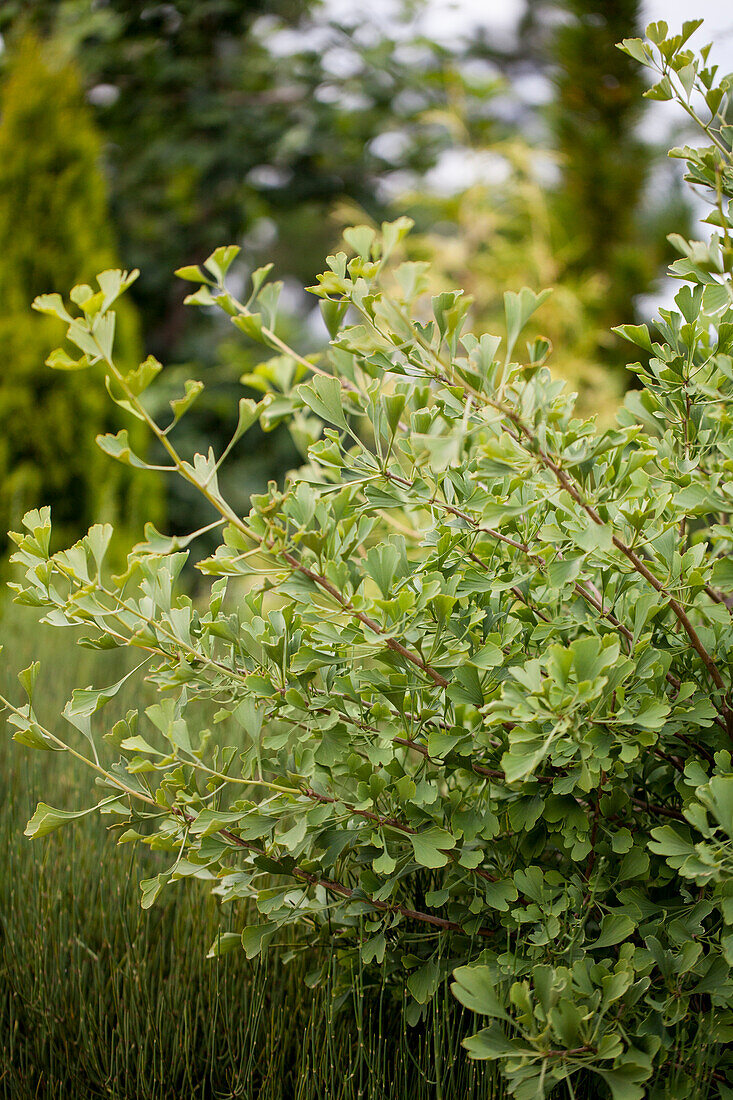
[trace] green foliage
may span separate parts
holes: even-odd
[[[226,948],[243,919],[242,905],[220,906],[205,883],[182,883],[151,910],[143,910],[129,869],[142,853],[142,874],[153,878],[165,865],[166,853],[149,849],[134,854],[125,846],[114,848],[93,818],[32,844],[22,841],[23,828],[36,799],[43,797],[58,805],[85,797],[87,776],[73,766],[60,768],[58,755],[20,750],[6,736],[0,740],[0,914],[0,1095],[5,1100],[110,1100],[194,1100],[236,1096],[246,1100],[324,1100],[431,1100],[442,1085],[444,1096],[480,1100],[505,1096],[492,1066],[469,1063],[461,1056],[460,1039],[470,1032],[470,1018],[444,989],[436,1000],[433,1027],[422,1034],[408,1027],[388,994],[377,998],[358,976],[346,1001],[334,997],[333,980],[311,989],[308,976],[317,964],[303,938],[254,962]],[[131,665],[120,652],[100,653],[58,642],[57,631],[37,624],[28,608],[3,607],[0,642],[11,646],[17,663],[40,659],[44,668],[43,717],[59,712],[74,682],[117,680]],[[130,680],[106,708],[113,722],[140,702],[139,687]],[[0,665],[0,691],[12,690],[13,672]],[[219,724],[218,736],[238,740],[238,730]],[[222,950],[212,959],[202,946],[218,943]]]
[[[141,884],[146,905],[179,878],[203,878],[223,900],[251,899],[259,915],[241,930],[245,954],[253,957],[298,929],[335,946],[345,987],[358,966],[408,999],[407,1018],[425,1020],[442,981],[454,971],[458,999],[490,1023],[465,1043],[471,1057],[497,1062],[517,1100],[548,1096],[557,1088],[628,1100],[733,1088],[729,1042],[733,1033],[733,807],[730,556],[733,289],[731,131],[724,122],[732,79],[721,81],[683,45],[694,24],[671,40],[662,24],[625,48],[660,69],[653,95],[674,95],[697,120],[692,94],[701,93],[713,118],[700,122],[712,146],[682,151],[690,178],[713,192],[715,232],[708,243],[676,241],[683,256],[672,268],[684,285],[653,327],[627,326],[620,332],[649,356],[634,367],[642,383],[607,432],[574,416],[573,403],[544,366],[546,347],[520,348],[518,334],[545,297],[526,289],[505,294],[505,338],[463,332],[468,304],[460,290],[424,298],[428,279],[420,264],[390,262],[410,222],[352,229],[314,288],[334,335],[327,356],[300,357],[277,334],[277,292],[259,271],[246,304],[226,286],[222,251],[181,276],[196,285],[190,303],[221,308],[237,328],[279,353],[253,374],[264,396],[239,408],[242,430],[256,418],[266,430],[285,420],[307,452],[307,463],[285,486],[257,495],[244,519],[223,496],[217,475],[226,454],[181,455],[174,442],[178,407],[155,430],[170,470],[198,489],[223,527],[221,545],[197,566],[210,581],[207,600],[197,603],[176,591],[186,546],[150,528],[120,576],[110,576],[103,562],[111,528],[98,526],[68,551],[51,556],[49,509],[28,513],[14,559],[26,572],[16,592],[55,625],[85,624],[88,645],[137,651],[161,701],[116,723],[101,746],[96,727],[118,685],[76,693],[63,713],[82,738],[70,744],[97,772],[97,799],[122,842],[137,841],[168,853],[168,866]],[[111,352],[111,306],[126,280],[105,273],[91,299],[77,294],[68,336],[129,412],[144,417],[153,371],[124,372]],[[17,739],[49,751],[69,745],[37,717],[38,669],[20,674],[27,703],[4,701]],[[205,699],[242,730],[239,741],[223,749],[191,708]],[[102,445],[129,463],[135,451],[118,435]],[[704,1076],[690,1052],[705,1048],[716,1066]],[[29,829],[59,822],[46,805]],[[61,314],[60,298],[37,304]]]
[[[3,531],[16,523],[27,509],[45,501],[54,507],[61,544],[80,536],[96,518],[117,523],[120,534],[141,515],[140,480],[109,469],[94,443],[94,435],[116,424],[104,395],[72,370],[70,362],[59,360],[64,371],[51,376],[43,363],[64,333],[59,321],[34,316],[29,307],[33,297],[55,286],[84,281],[115,261],[104,183],[99,167],[101,143],[83,100],[78,77],[70,65],[57,65],[30,35],[19,44],[2,86],[0,128],[0,345],[2,349],[0,407],[3,429],[0,444],[0,523]],[[118,313],[118,342],[120,361],[132,367],[139,355],[135,312],[127,303]],[[145,503],[146,510],[155,506],[153,497]]]

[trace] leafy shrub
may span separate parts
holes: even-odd
[[[457,999],[490,1022],[465,1043],[472,1058],[497,1060],[519,1100],[549,1095],[556,1087],[624,1100],[698,1090],[730,1097],[731,1063],[722,1046],[733,1035],[733,798],[730,599],[733,444],[729,433],[733,365],[731,128],[724,123],[730,86],[684,47],[697,22],[670,39],[663,23],[649,27],[650,42],[628,41],[628,53],[661,70],[651,96],[676,98],[697,119],[690,95],[700,92],[711,114],[708,148],[683,150],[689,178],[713,194],[710,242],[675,241],[683,255],[672,270],[685,284],[651,333],[643,326],[620,329],[647,357],[634,366],[642,384],[605,434],[573,416],[573,400],[547,372],[542,339],[517,354],[519,333],[544,298],[526,290],[505,296],[506,337],[462,335],[468,305],[457,291],[424,301],[421,265],[390,266],[389,256],[410,226],[404,221],[344,233],[353,258],[337,253],[315,289],[334,338],[322,359],[298,357],[274,333],[276,292],[258,270],[249,302],[238,303],[224,282],[236,249],[218,249],[203,266],[178,272],[199,286],[189,301],[222,308],[242,331],[279,353],[255,372],[262,400],[242,399],[233,445],[250,424],[289,421],[309,460],[282,490],[272,483],[242,519],[220,494],[216,473],[227,454],[181,457],[173,442],[175,425],[201,389],[190,381],[164,427],[152,423],[144,394],[161,367],[153,361],[125,374],[113,359],[111,306],[134,276],[106,271],[94,296],[72,295],[79,308],[67,334],[129,412],[149,423],[169,457],[165,469],[199,488],[223,529],[221,545],[198,567],[211,581],[205,604],[175,591],[187,540],[167,539],[150,526],[121,576],[110,576],[103,563],[112,529],[99,525],[68,551],[49,556],[49,510],[27,514],[14,558],[26,570],[16,598],[45,609],[52,624],[85,623],[90,647],[133,647],[161,699],[141,716],[132,711],[105,735],[120,758],[108,764],[95,730],[97,714],[122,685],[75,691],[63,714],[82,736],[68,741],[41,725],[32,706],[39,667],[20,673],[29,702],[8,706],[16,740],[42,749],[74,751],[94,769],[104,797],[87,811],[61,811],[41,802],[26,831],[37,837],[98,808],[120,838],[171,851],[169,869],[141,883],[144,908],[174,879],[202,877],[223,901],[252,897],[262,920],[216,941],[214,953],[241,945],[253,957],[296,924],[336,946],[346,983],[360,965],[410,999],[409,1016],[419,1020],[445,975],[453,972]],[[240,725],[246,745],[218,751],[190,708],[204,698]],[[123,433],[99,440],[103,450],[125,462],[141,464]],[[704,1080],[692,1052],[706,1045],[718,1058]],[[36,307],[67,318],[60,295],[46,295]]]

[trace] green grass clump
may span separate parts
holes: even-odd
[[[249,1100],[485,1100],[500,1095],[491,1067],[469,1063],[460,1049],[464,1018],[447,994],[435,1008],[429,1027],[409,1028],[398,1006],[355,985],[351,1002],[340,1006],[328,986],[312,991],[305,980],[315,961],[309,951],[284,961],[284,951],[274,951],[261,962],[249,962],[241,951],[211,961],[204,954],[219,930],[242,927],[243,917],[230,906],[220,907],[199,882],[184,880],[147,913],[140,908],[137,881],[162,869],[161,853],[118,847],[91,817],[41,841],[26,840],[22,831],[39,798],[66,809],[90,804],[91,776],[56,753],[39,754],[12,742],[7,726],[0,741],[0,844],[4,857],[0,869],[0,1096],[5,1100],[67,1100],[78,1097],[114,1100],[169,1100],[240,1097]],[[93,653],[78,646],[73,632],[59,645],[59,633],[37,625],[30,612],[7,607],[0,623],[0,641],[5,647],[0,673],[0,692],[16,695],[15,672],[41,656],[43,674],[38,710],[54,729],[64,722],[58,716],[74,685],[112,683],[122,674],[119,655]],[[133,683],[108,705],[111,722],[130,707],[148,704]]]

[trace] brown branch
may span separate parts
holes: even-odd
[[[308,797],[321,803],[341,803],[351,814],[362,817],[384,827],[389,827],[409,835],[419,835],[419,830],[410,826],[396,818],[384,818],[367,810],[359,810],[349,804],[330,796],[320,794],[311,788],[307,788],[301,792]],[[496,877],[481,867],[474,868],[464,868],[471,873],[491,882],[497,882]],[[457,857],[452,851],[446,851],[446,856],[454,863]]]
[[[445,502],[433,498],[427,502],[419,502],[421,507],[438,507],[464,521],[476,532],[484,534],[521,552],[541,571],[546,570],[547,564],[543,558],[533,552],[527,544],[509,537],[494,529],[480,525],[476,520],[467,513]],[[577,581],[572,584],[575,593],[585,600],[604,618],[632,645],[634,637],[632,631],[604,607],[600,599],[583,583]],[[413,488],[413,482],[384,470],[386,480],[395,482],[407,488]],[[664,678],[678,691],[682,682],[669,671]],[[515,595],[529,606],[541,617],[547,619],[538,609],[532,606],[516,588],[511,588]],[[469,552],[469,557],[486,571],[490,568],[475,552]]]
[[[684,774],[685,769],[683,763],[679,758],[667,753],[656,746],[653,750],[655,755],[669,763],[677,770],[681,773]]]
[[[685,821],[684,815],[679,811],[630,796],[630,800],[632,804],[652,814],[669,817],[681,821]]]
[[[377,900],[365,895],[363,899],[357,896],[356,900],[362,900],[380,911],[389,912],[396,912],[410,919],[433,925],[443,930],[456,932],[466,936],[470,935],[457,923],[443,918],[405,907],[397,903],[391,904]],[[356,892],[335,881],[320,878],[296,866],[289,873],[306,881],[312,885],[321,886],[330,892],[348,898],[353,898]],[[495,934],[489,928],[479,928],[476,934],[485,937],[491,937]]]
[[[409,919],[432,925],[446,931],[453,931],[466,936],[470,935],[458,923],[427,913],[405,907],[398,903],[388,904],[365,895],[355,899],[364,901],[381,912],[396,912]],[[334,880],[319,877],[296,865],[288,870],[282,869],[283,874],[299,878],[314,886],[321,886],[328,891],[346,898],[352,898],[357,892]],[[263,848],[243,840],[227,829],[220,829],[218,833],[238,846],[265,855]],[[491,937],[495,934],[489,928],[479,928],[477,934],[483,937]],[[192,820],[182,811],[174,810],[180,815]]]
[[[505,773],[501,770],[488,768],[475,762],[469,758],[467,762],[471,770],[482,776],[504,780],[506,779]],[[429,755],[427,747],[419,743],[406,738],[396,737],[393,739],[394,743],[413,749],[432,761],[435,762]],[[554,776],[534,775],[531,778],[541,783],[552,783],[554,780]]]
[[[383,628],[371,618],[362,612],[356,610],[353,606],[327,578],[301,564],[296,557],[284,549],[281,554],[288,564],[332,596],[340,605],[343,609],[355,617],[377,635],[384,637],[386,646],[411,663],[429,676],[439,687],[444,688],[448,686],[448,680],[435,670],[421,657],[415,654],[394,638],[387,635]]]
[[[331,804],[338,803],[342,805],[353,815],[358,816],[384,827],[391,827],[399,831],[409,834],[418,834],[418,830],[395,818],[382,817],[370,811],[357,809],[350,804],[330,796],[322,794],[311,788],[301,789],[302,794],[317,802]]]
[[[630,801],[639,807],[653,814],[672,817],[679,820],[684,820],[683,815],[678,811],[630,796]],[[469,765],[476,773],[487,777],[505,780],[505,775],[503,771],[486,768],[469,760]],[[431,760],[427,748],[419,743],[405,738],[395,737],[394,742],[415,750]],[[558,772],[557,776],[532,775],[531,779],[544,784],[553,783],[555,778],[564,776],[565,772]],[[674,762],[670,757],[660,751],[659,755]],[[577,803],[587,809],[587,804],[575,799]],[[596,805],[596,816],[598,810]]]
[[[715,685],[722,694],[720,710],[725,720],[728,733],[733,739],[733,714],[727,704],[725,683],[713,659],[701,641],[694,627],[681,604],[654,575],[634,550],[619,536],[612,532],[611,536],[613,544],[627,559],[638,573],[664,598],[687,634],[691,644],[700,657]],[[585,512],[597,526],[606,528],[606,525],[595,508],[585,500],[581,492],[565,472],[539,445],[535,435],[522,423],[520,416],[511,410],[497,404],[494,406],[514,423],[521,437],[525,438],[532,446],[530,453],[537,454],[545,467],[551,471],[560,485]]]
[[[723,595],[715,590],[712,586],[705,584],[703,589],[706,593],[715,603],[724,604],[727,606],[726,601]]]
[[[707,748],[681,732],[673,734],[681,741],[694,751],[698,751],[711,766],[715,766],[715,759],[713,755]]]

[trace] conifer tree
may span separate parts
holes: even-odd
[[[60,62],[30,34],[16,43],[0,94],[0,424],[0,530],[17,521],[26,509],[42,501],[50,502],[63,539],[76,538],[95,520],[112,519],[128,528],[135,521],[138,476],[110,462],[95,446],[94,436],[116,426],[106,403],[81,373],[49,371],[43,363],[61,335],[58,323],[31,311],[31,299],[55,286],[91,282],[96,271],[117,266],[104,180],[100,170],[101,140],[83,98],[80,82],[72,65]],[[134,367],[138,350],[137,321],[130,306],[118,319],[123,359]]]
[[[638,297],[650,293],[674,255],[666,236],[676,226],[689,231],[689,215],[685,197],[670,177],[660,199],[649,193],[653,171],[663,169],[665,150],[651,146],[638,130],[646,105],[642,96],[646,82],[641,65],[615,47],[618,42],[638,34],[643,25],[641,0],[549,0],[546,7],[561,14],[549,36],[549,51],[556,96],[549,115],[553,137],[564,167],[557,211],[561,223],[574,227],[569,234],[575,255],[570,267],[578,274],[599,274],[606,282],[603,304],[596,317],[600,327],[608,329],[626,319],[643,320],[638,308]],[[622,343],[615,339],[608,341],[604,355],[608,363],[623,369],[627,359]],[[543,3],[531,10],[542,11]]]
[[[603,336],[598,347],[590,352],[598,365],[616,368],[616,384],[634,382],[625,370],[626,356],[622,342],[609,334],[611,327],[625,320],[643,321],[639,301],[652,292],[674,255],[666,235],[674,229],[690,232],[690,209],[674,172],[667,169],[664,186],[650,186],[667,163],[666,148],[651,141],[640,125],[651,105],[641,97],[647,81],[637,60],[620,52],[615,44],[640,33],[643,13],[641,0],[525,0],[525,11],[519,23],[516,49],[502,50],[486,40],[476,43],[473,51],[494,61],[512,81],[541,76],[552,85],[552,95],[543,112],[548,144],[559,158],[560,180],[551,193],[550,210],[556,237],[559,280],[603,285],[588,316]],[[525,129],[529,129],[529,116],[521,119]]]

